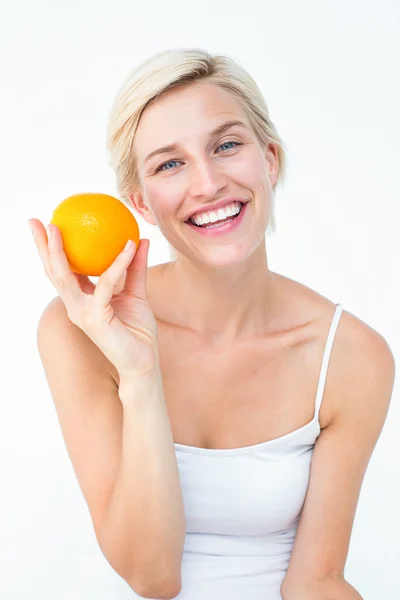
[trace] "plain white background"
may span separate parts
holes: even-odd
[[[26,222],[31,216],[48,223],[57,204],[72,193],[98,191],[116,195],[115,180],[105,151],[105,132],[109,110],[119,87],[132,69],[152,54],[171,47],[198,47],[231,56],[249,71],[263,90],[272,118],[289,150],[288,182],[277,194],[277,232],[267,243],[270,268],[302,282],[338,303],[382,334],[398,357],[400,327],[398,269],[399,245],[400,137],[399,102],[400,8],[396,0],[324,0],[237,1],[165,2],[71,0],[67,2],[2,0],[0,11],[1,92],[0,97],[1,164],[1,328],[3,359],[0,431],[1,490],[0,499],[0,597],[6,600],[112,600],[132,597],[129,587],[110,567],[97,547],[88,512],[70,464],[36,346],[36,327],[42,310],[57,292],[45,275]],[[388,417],[366,473],[355,520],[346,570],[347,578],[367,600],[390,600],[400,596],[398,573],[400,524],[398,388],[396,384]],[[168,261],[168,245],[156,229],[138,218],[142,236],[151,238],[149,265]]]

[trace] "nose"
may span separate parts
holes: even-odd
[[[192,197],[196,197],[200,196],[205,197],[215,197],[221,189],[225,187],[227,183],[227,176],[222,171],[221,167],[211,160],[205,159],[198,162],[192,167],[190,175],[189,192]]]

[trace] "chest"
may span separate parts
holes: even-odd
[[[167,407],[174,440],[178,443],[205,448],[236,448],[260,443],[282,436],[309,423],[314,416],[315,400],[323,351],[322,340],[313,337],[297,340],[261,340],[218,350],[196,343],[185,335],[159,328],[159,346],[160,364]],[[321,427],[330,420],[329,402],[325,402],[320,414]]]

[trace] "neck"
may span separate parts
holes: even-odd
[[[227,267],[208,267],[203,263],[196,263],[179,254],[175,263],[167,263],[164,275],[168,280],[167,289],[171,289],[170,316],[174,324],[190,329],[204,341],[216,346],[229,344],[238,340],[256,337],[266,331],[271,317],[272,307],[276,305],[275,296],[276,274],[269,271],[264,240],[248,259],[242,263]]]

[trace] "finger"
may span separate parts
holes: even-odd
[[[84,294],[80,287],[77,279],[72,272],[63,247],[62,235],[58,227],[50,223],[48,226],[49,235],[48,242],[48,254],[50,266],[51,279],[69,311],[76,311],[77,306],[82,300]]]
[[[122,292],[128,294],[133,295],[139,298],[147,299],[147,292],[146,285],[147,279],[148,257],[150,242],[150,240],[144,238],[139,240],[139,246],[134,258],[128,267],[127,270],[124,286]]]
[[[93,296],[93,308],[94,312],[102,312],[109,304],[118,283],[134,257],[136,249],[135,243],[133,243],[130,248],[124,248],[110,266],[99,278]]]
[[[43,225],[38,219],[32,218],[30,221],[32,229],[32,232],[35,244],[46,274],[51,281],[51,269],[48,250],[48,244],[47,235],[45,229]]]
[[[47,233],[43,225],[40,220],[33,218],[29,219],[32,229],[33,238],[44,267],[46,274],[51,281],[55,285],[52,279],[50,259],[49,254]],[[95,286],[88,277],[74,272],[71,273],[77,280],[80,287],[83,292],[89,295],[93,294]]]

